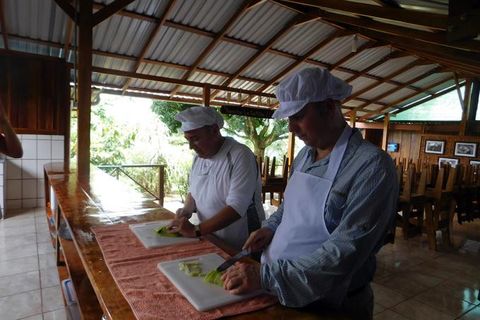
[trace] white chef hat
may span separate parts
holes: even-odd
[[[181,130],[184,132],[194,130],[206,126],[210,125],[217,124],[219,128],[223,128],[224,122],[223,117],[212,107],[195,106],[187,109],[179,113],[175,116],[175,120],[181,122]]]
[[[351,95],[352,87],[342,80],[334,76],[327,69],[313,68],[305,68],[293,74],[280,82],[276,89],[276,96],[280,103],[279,108],[273,113],[272,117],[276,119],[286,118],[291,116],[302,110],[305,105],[311,102],[320,102],[328,99],[337,100],[342,100]]]

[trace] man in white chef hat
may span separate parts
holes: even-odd
[[[213,233],[235,248],[240,249],[248,237],[249,233],[259,228],[265,217],[261,199],[261,181],[255,157],[251,150],[246,146],[229,137],[223,137],[220,132],[224,122],[222,117],[214,108],[208,107],[196,106],[187,109],[176,115],[175,119],[181,122],[181,128],[190,147],[196,152],[189,179],[189,192],[183,207],[178,210],[175,218],[169,230],[179,232],[184,236],[193,237]],[[197,226],[188,221],[193,212],[197,212],[200,222]]]
[[[288,118],[290,131],[304,141],[306,145],[295,158],[284,196],[284,201],[277,211],[263,223],[263,227],[251,235],[243,247],[256,251],[263,250],[261,264],[238,263],[229,269],[223,276],[225,288],[235,295],[263,288],[278,296],[279,301],[285,306],[306,308],[317,313],[330,312],[344,314],[355,319],[371,319],[373,311],[373,294],[370,286],[376,267],[375,255],[383,244],[386,233],[393,225],[398,194],[398,187],[394,165],[388,154],[363,139],[359,131],[348,126],[342,114],[340,102],[351,94],[351,86],[324,69],[308,68],[291,75],[278,85],[276,92],[280,105],[273,115],[277,119]]]

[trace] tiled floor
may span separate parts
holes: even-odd
[[[480,301],[478,300],[480,287],[480,220],[473,223],[467,223],[461,226],[455,222],[453,248],[441,248],[436,252],[430,251],[425,237],[417,236],[406,241],[402,239],[401,230],[397,230],[397,238],[394,245],[389,244],[382,248],[378,256],[378,267],[373,287],[375,294],[375,319],[460,319],[467,320],[480,319]],[[0,320],[21,319],[37,320],[58,319],[67,319],[56,270],[54,251],[50,243],[46,221],[42,208],[8,214],[6,219],[0,222]]]
[[[7,213],[6,219],[0,221],[0,320],[18,319],[39,320],[62,320],[67,319],[56,266],[54,250],[50,241],[45,214],[42,209],[32,209]]]

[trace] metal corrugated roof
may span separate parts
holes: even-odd
[[[260,58],[252,65],[246,70],[242,74],[242,75],[253,78],[264,80],[268,80],[272,78],[277,74],[283,70],[289,65],[296,61],[295,60],[281,56],[276,55],[271,53],[266,53]]]
[[[353,57],[340,66],[353,70],[360,71],[365,69],[372,65],[377,61],[381,59],[386,56],[392,52],[392,48],[388,46],[383,46],[379,47],[376,47],[364,50]]]
[[[383,93],[392,89],[396,87],[395,86],[391,84],[387,83],[383,83],[362,94],[360,97],[364,99],[370,100],[375,98]]]
[[[439,65],[431,64],[429,65],[424,65],[416,66],[401,74],[391,79],[399,82],[407,82],[432,70],[436,68]]]
[[[176,2],[171,15],[171,20],[183,24],[214,32],[219,32],[226,23],[242,4],[242,1],[230,0],[217,1],[215,0],[204,0],[200,1],[196,0],[182,0]]]
[[[435,60],[436,52],[424,57],[415,50],[415,54],[387,61],[364,74],[365,70],[396,50],[410,51],[404,48],[395,48],[388,45],[382,46],[389,39],[372,37],[348,26],[348,20],[339,24],[326,18],[300,23],[274,41],[273,49],[262,47],[294,19],[312,19],[316,13],[303,14],[301,5],[289,8],[291,4],[287,2],[281,4],[271,1],[256,1],[234,21],[230,21],[247,2],[239,0],[177,0],[150,44],[146,43],[169,4],[170,0],[136,0],[120,11],[103,21],[93,29],[93,65],[105,69],[105,74],[94,73],[91,77],[94,81],[116,89],[123,88],[126,95],[129,90],[147,90],[151,94],[182,96],[198,99],[203,93],[202,88],[134,78],[136,73],[179,79],[189,74],[189,80],[198,84],[209,83],[223,86],[223,90],[215,90],[215,95],[220,98],[227,98],[226,90],[246,90],[260,94],[270,94],[274,92],[276,83],[296,70],[311,66],[329,67],[348,56],[353,55],[340,66],[334,66],[332,73],[344,80],[355,78],[351,83],[354,93],[375,84],[374,88],[360,95],[359,99],[374,99],[394,89],[398,90],[381,99],[385,103],[394,102],[404,96],[407,101],[415,88],[430,88],[427,93],[418,93],[418,97],[445,87],[453,77],[452,72],[457,72],[460,78],[466,75],[472,76],[470,69],[461,66],[466,65],[480,69],[475,62],[456,64],[445,58]],[[8,40],[8,50],[63,58],[67,30],[70,20],[54,0],[2,0],[6,29],[3,34]],[[434,10],[447,8],[447,0],[439,0],[434,3],[421,0],[399,0],[401,5],[409,10]],[[470,54],[479,52],[478,41],[471,40],[460,43],[449,43],[451,51]],[[340,29],[353,34],[335,38],[309,57],[303,57],[306,53]],[[378,15],[371,20],[414,30],[425,28],[403,22],[384,19]],[[438,66],[451,72],[440,71],[405,88],[405,83],[427,74]],[[264,52],[240,74],[241,78],[233,77],[258,50]],[[95,11],[113,3],[113,0],[94,0]],[[328,12],[336,12],[341,15],[358,18],[358,14],[352,11],[327,9]],[[72,46],[75,38],[71,37],[66,60],[72,63],[75,56]],[[389,80],[391,76],[418,59],[418,65],[414,65]],[[366,101],[352,100],[347,103],[351,107],[365,105]],[[225,36],[221,37],[216,34],[230,24]],[[355,0],[362,3],[379,6],[371,0]],[[113,74],[118,70],[129,71],[122,77]],[[377,42],[378,47],[360,50],[366,44],[374,46]],[[213,41],[217,41],[211,50],[205,51]],[[140,53],[148,45],[145,56],[141,58]],[[0,47],[5,48],[3,36],[0,39]],[[441,83],[430,89],[435,84],[444,80],[450,80],[445,84]],[[435,32],[446,32],[434,27]],[[363,19],[355,19],[354,25]],[[271,103],[275,103],[275,99],[270,97]],[[202,57],[200,65],[195,64]],[[248,78],[262,82],[248,81]],[[370,26],[366,22],[365,31]],[[415,38],[412,42],[421,43]]]
[[[295,27],[278,41],[273,48],[281,51],[286,52],[300,56],[306,54],[309,50],[329,36],[334,33],[337,29],[327,24],[317,21],[311,21],[311,22],[302,24]]]
[[[417,60],[417,58],[413,56],[405,56],[407,57],[403,57],[392,59],[371,70],[368,72],[370,75],[374,75],[380,77],[386,77],[416,60]]]
[[[157,34],[152,41],[152,43],[146,53],[145,57],[149,59],[174,63],[182,65],[191,65],[197,58],[200,52],[202,52],[212,40],[210,38],[181,30],[168,27],[163,27]]]
[[[296,15],[296,13],[270,1],[264,1],[246,12],[234,25],[228,33],[231,37],[262,45],[269,41],[282,27]]]
[[[256,51],[253,49],[247,47],[241,46],[226,42],[222,42],[216,46],[200,66],[202,68],[229,73],[233,73],[251,57]]]
[[[416,92],[416,91],[407,88],[403,88],[403,89],[398,90],[381,99],[380,102],[385,103],[389,105],[395,102],[412,94]]]
[[[361,37],[357,37],[354,41],[354,35],[350,35],[348,36],[340,37],[335,39],[322,48],[318,53],[314,54],[311,58],[315,60],[329,64],[333,64],[349,54],[354,50],[353,44],[355,43],[356,48],[360,47],[368,41]]]

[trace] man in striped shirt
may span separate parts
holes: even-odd
[[[389,155],[363,139],[359,131],[348,126],[344,119],[339,102],[350,95],[352,87],[321,68],[302,69],[280,83],[276,92],[280,105],[273,118],[289,118],[289,129],[307,144],[295,158],[285,193],[285,200],[275,213],[263,223],[263,227],[251,235],[243,247],[256,251],[264,249],[261,264],[237,263],[223,275],[225,289],[234,294],[241,294],[262,288],[277,296],[281,304],[291,307],[300,307],[320,313],[340,313],[360,319],[371,319],[373,312],[373,293],[370,286],[376,267],[375,255],[383,244],[386,233],[393,226],[398,192],[394,165]]]

